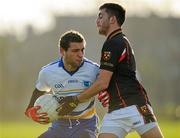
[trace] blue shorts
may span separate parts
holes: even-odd
[[[92,118],[88,119],[84,119],[74,120],[68,119],[58,120],[53,122],[51,127],[49,127],[49,129],[38,137],[39,138],[96,138],[96,136],[98,132],[98,120],[97,116],[93,116]]]

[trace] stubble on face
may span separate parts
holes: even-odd
[[[104,26],[106,25],[102,26],[101,28],[97,28],[99,29],[99,34],[101,35],[105,35],[106,37],[109,27],[110,26]]]
[[[101,35],[105,35],[106,36],[108,32],[110,26],[109,23],[109,19],[107,13],[106,14],[105,10],[101,10],[99,14],[98,15],[96,24],[98,29],[99,34]]]
[[[71,47],[72,47],[74,48],[70,48],[65,52],[64,57],[65,68],[69,71],[73,71],[77,69],[82,64],[84,56],[84,52],[85,46],[84,48],[84,43],[79,43],[73,42],[72,44],[71,42]]]

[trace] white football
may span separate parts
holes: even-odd
[[[42,107],[38,110],[38,113],[46,112],[48,115],[46,115],[50,118],[50,122],[51,122],[58,119],[59,118],[57,110],[59,106],[59,104],[56,97],[52,94],[45,94],[41,96],[35,101],[34,106],[37,106],[38,105]]]

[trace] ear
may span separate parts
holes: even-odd
[[[64,56],[65,52],[66,51],[62,48],[60,48],[60,55],[63,56]]]
[[[111,16],[110,19],[110,23],[113,24],[116,22],[117,22],[116,17],[115,16]]]

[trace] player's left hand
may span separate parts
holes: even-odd
[[[78,102],[77,96],[68,96],[63,98],[59,101],[60,107],[58,109],[59,114],[58,112],[59,117],[60,116],[63,116],[68,114],[72,112],[78,105],[79,101]]]
[[[98,94],[98,99],[101,103],[103,107],[108,107],[109,106],[109,102],[110,98],[109,93],[107,91],[103,91]]]

